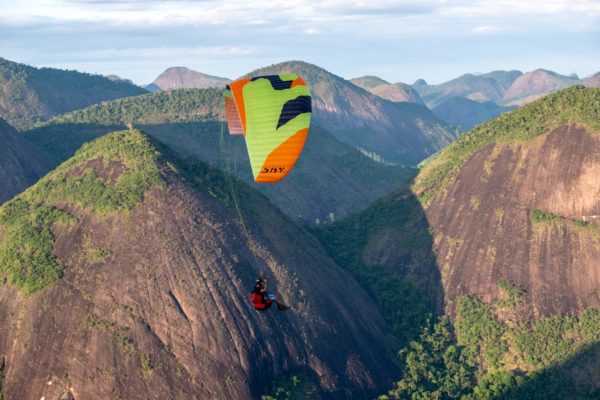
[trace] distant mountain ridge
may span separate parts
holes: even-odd
[[[437,110],[437,115],[448,123],[459,125],[466,130],[503,112],[530,102],[555,91],[578,84],[583,84],[589,87],[600,86],[600,73],[581,80],[576,76],[565,76],[545,69],[538,69],[524,74],[520,71],[497,71],[481,74],[466,74],[444,83],[436,85],[430,85],[421,79],[415,82],[412,86],[421,96],[432,110]]]
[[[483,102],[488,101],[496,101],[501,100],[513,81],[523,74],[519,71],[494,71],[489,73],[477,75],[469,74],[465,74],[459,77],[444,83],[438,85],[418,84],[412,87],[418,92],[429,107],[434,107],[446,100],[453,97],[464,97],[471,100]]]
[[[586,87],[600,87],[600,72],[597,73],[589,77],[584,79],[583,82]]]
[[[557,91],[564,88],[580,83],[580,79],[564,76],[554,72],[542,69],[538,69],[527,73],[517,78],[503,95],[503,100],[512,104],[521,104],[551,92]]]
[[[163,72],[150,84],[145,87],[149,91],[182,89],[205,88],[223,88],[232,81],[227,78],[219,77],[192,70],[185,67],[170,67]]]
[[[373,76],[366,76],[362,77],[350,79],[350,82],[380,97],[395,102],[409,102],[421,104],[425,104],[424,103],[417,91],[407,84],[401,83],[390,84],[390,83],[380,78]]]
[[[116,80],[99,75],[49,68],[37,68],[0,58],[0,116],[18,129],[22,129],[32,126],[35,122],[48,120],[53,116],[91,105],[106,100],[143,94],[145,90],[125,80]]]

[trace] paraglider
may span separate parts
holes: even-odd
[[[267,287],[268,281],[264,278],[264,274],[262,271],[259,278],[256,282],[253,290],[250,295],[250,300],[256,310],[261,311],[267,310],[274,302],[276,304],[279,311],[283,311],[289,309],[290,307],[286,305],[279,300],[275,294],[268,292]]]
[[[308,134],[311,116],[311,94],[306,82],[296,74],[287,73],[276,75],[261,76],[240,79],[227,85],[225,92],[225,103],[227,123],[231,135],[244,135],[254,180],[260,183],[272,183],[280,181],[291,171],[301,153]]]

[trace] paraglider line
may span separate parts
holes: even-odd
[[[261,264],[255,251],[255,247],[254,242],[251,237],[245,223],[239,202],[239,192],[233,180],[238,178],[232,178],[227,159],[225,140],[224,127],[225,122],[221,120],[220,144],[225,172],[225,178],[227,182],[235,208],[239,217],[241,226],[250,250],[255,260],[257,266],[260,266]],[[237,166],[235,148],[235,140],[233,146],[233,159],[234,169],[233,173],[237,175]]]

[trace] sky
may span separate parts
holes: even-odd
[[[257,68],[292,59],[311,62],[345,78],[374,74],[391,82],[413,82],[420,77],[431,83],[440,83],[463,74],[515,69],[527,72],[541,67],[567,75],[575,71],[581,78],[600,71],[600,0],[422,0],[416,1],[266,0],[238,1],[212,0],[183,1],[175,0],[0,0],[0,57],[40,67],[45,66],[103,74],[116,74],[140,84],[149,83],[167,67],[183,66],[213,75],[235,78]]]

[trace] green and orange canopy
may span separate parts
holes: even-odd
[[[281,74],[240,79],[228,85],[225,92],[226,114],[230,135],[244,135],[255,182],[266,183],[274,183],[284,178],[293,168],[302,150],[308,134],[311,116],[311,97],[309,88],[302,78],[294,74]]]

